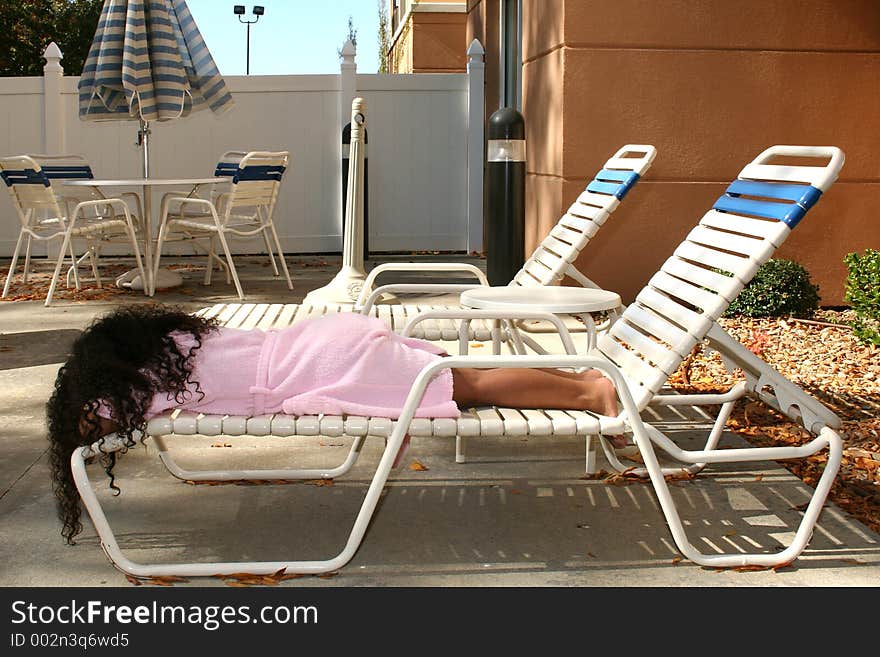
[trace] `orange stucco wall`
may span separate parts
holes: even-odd
[[[819,286],[823,305],[843,304],[846,269],[841,259],[847,252],[880,247],[880,225],[873,210],[880,203],[880,4],[872,0],[739,0],[731,3],[708,0],[621,0],[611,3],[589,0],[523,0],[523,111],[527,127],[528,153],[526,252],[530,251],[603,163],[620,146],[628,142],[653,144],[659,151],[653,167],[600,232],[577,264],[588,276],[630,300],[747,162],[772,143],[838,145],[848,157],[840,178],[776,255],[803,263]],[[481,38],[487,48],[487,79],[497,53],[496,0],[471,0],[469,7],[469,38]],[[487,113],[497,109],[487,87]]]

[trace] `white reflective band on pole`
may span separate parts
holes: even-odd
[[[487,143],[487,162],[526,162],[526,144],[525,140],[517,139],[490,139]]]

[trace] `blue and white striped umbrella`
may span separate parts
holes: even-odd
[[[140,119],[143,137],[149,134],[148,122],[171,120],[205,108],[219,114],[232,106],[233,100],[184,0],[105,0],[95,35],[87,57],[79,84],[79,117],[87,120]],[[148,144],[144,142],[146,174]]]

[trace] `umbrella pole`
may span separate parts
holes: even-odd
[[[151,131],[150,131],[149,122],[140,119],[140,128],[138,134],[138,144],[142,147],[143,157],[143,172],[144,178],[149,178],[149,138]]]

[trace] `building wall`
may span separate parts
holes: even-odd
[[[880,204],[880,97],[880,4],[872,0],[741,0],[735,4],[710,0],[620,0],[612,5],[594,0],[523,0],[523,111],[527,126],[528,154],[526,251],[530,251],[608,157],[624,143],[652,143],[659,151],[653,167],[576,263],[588,276],[630,300],[747,162],[771,144],[837,145],[848,157],[840,178],[776,255],[803,263],[819,286],[823,305],[843,304],[846,269],[842,261],[845,253],[880,246],[880,225],[870,209]],[[497,15],[498,0],[469,1],[469,31],[486,36],[488,79],[492,60],[497,61],[497,31],[493,40],[488,29]]]
[[[391,73],[439,73],[462,72],[466,71],[466,3],[462,0],[440,0],[420,2],[415,0],[389,0],[391,11]]]

